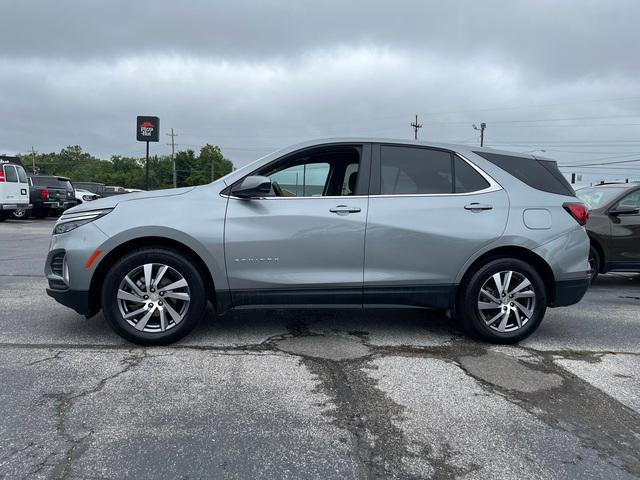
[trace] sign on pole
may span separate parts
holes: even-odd
[[[159,117],[151,116],[137,116],[137,140],[145,142],[159,142]]]
[[[146,156],[145,179],[145,189],[149,191],[149,142],[159,142],[159,117],[151,116],[137,116],[137,127],[136,135],[138,141],[146,142]]]

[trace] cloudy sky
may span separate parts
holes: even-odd
[[[180,149],[196,148],[205,143],[219,144],[226,156],[240,166],[277,148],[315,137],[361,135],[407,138],[414,136],[409,124],[417,113],[423,126],[420,139],[475,144],[480,140],[471,125],[487,122],[486,144],[516,151],[541,150],[564,165],[625,162],[565,168],[605,178],[640,176],[640,164],[626,162],[640,157],[640,37],[640,4],[637,0],[407,1],[318,1],[294,0],[174,1],[0,0],[0,153],[24,153],[33,146],[40,152],[54,151],[73,143],[104,159],[113,154],[144,155],[144,145],[135,141],[135,115],[159,115],[164,141],[152,146],[152,153],[169,153],[167,132],[174,127]]]

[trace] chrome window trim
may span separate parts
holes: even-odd
[[[397,197],[401,198],[412,197],[456,197],[481,194],[503,190],[503,187],[492,177],[470,160],[463,155],[454,151],[450,151],[453,155],[457,156],[463,160],[484,178],[490,184],[487,188],[470,192],[458,193],[411,194],[390,194],[342,196],[321,196],[299,197],[258,197],[252,198],[249,200],[293,200],[316,199],[351,199],[380,198],[393,198]],[[229,199],[247,200],[249,199],[229,195],[225,195],[220,192],[221,197]]]

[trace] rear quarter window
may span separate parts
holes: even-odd
[[[489,161],[531,187],[541,191],[562,195],[575,196],[575,192],[571,186],[558,169],[555,161],[545,160],[539,160],[531,158],[477,151],[474,153]]]

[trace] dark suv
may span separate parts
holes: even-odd
[[[592,271],[592,280],[600,273],[604,273],[612,271],[625,271],[640,272],[640,183],[610,183],[584,188],[577,191],[578,197],[590,206],[590,217],[586,227],[591,243],[589,260]]]

